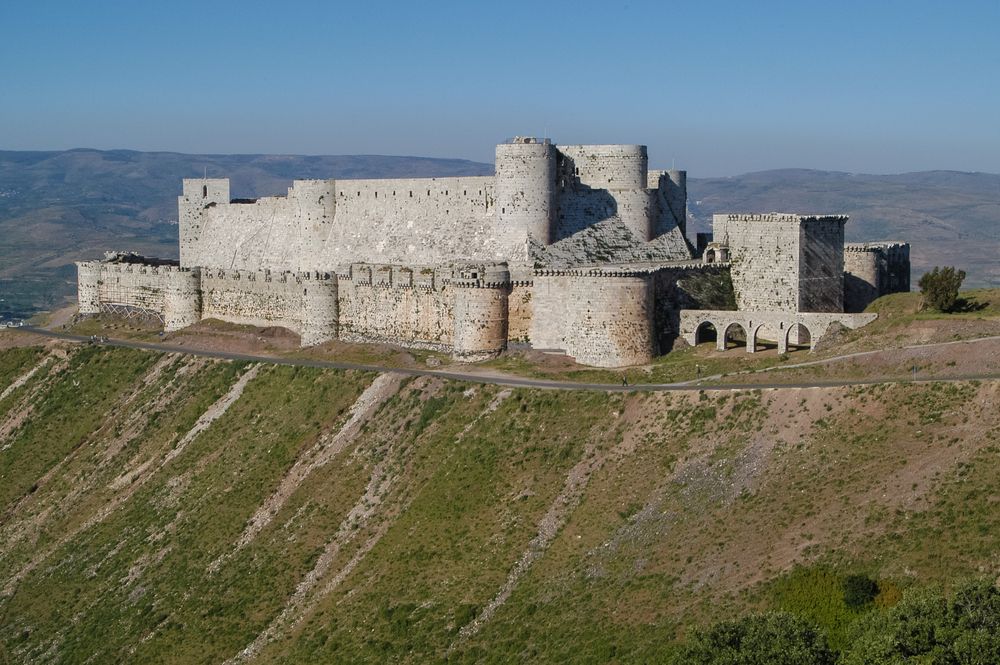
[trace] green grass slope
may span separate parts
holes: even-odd
[[[1000,484],[1000,382],[983,382],[670,394],[613,394],[519,389],[306,368],[257,366],[110,348],[56,347],[0,350],[0,392],[24,378],[0,403],[0,663],[141,662],[145,663],[514,662],[649,662],[667,658],[694,627],[757,609],[783,609],[814,621],[841,647],[856,621],[895,603],[904,588],[999,572],[997,488]],[[841,594],[844,575],[861,572],[879,580],[880,593],[872,605],[847,607]]]

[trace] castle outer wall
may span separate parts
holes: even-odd
[[[716,215],[713,240],[704,239],[706,265],[694,260],[686,233],[686,172],[649,170],[645,145],[563,145],[521,137],[497,147],[494,177],[364,180],[295,180],[285,196],[232,200],[228,179],[185,179],[179,200],[180,265],[117,253],[105,261],[78,263],[80,313],[146,313],[160,318],[169,332],[209,318],[251,326],[282,326],[299,334],[304,347],[335,340],[391,344],[446,352],[463,361],[496,357],[510,342],[566,353],[582,364],[609,367],[644,364],[671,348],[681,332],[685,309],[768,313],[753,330],[754,337],[800,342],[773,313],[843,313],[846,295],[849,307],[862,307],[875,294],[909,286],[908,248],[895,244],[848,247],[845,274],[844,215]]]
[[[910,269],[909,244],[900,242],[881,242],[877,243],[850,243],[844,246],[844,284],[845,312],[861,312],[874,300],[889,293],[906,292],[910,290]]]

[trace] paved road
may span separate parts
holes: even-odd
[[[559,390],[577,390],[607,392],[706,391],[728,391],[777,388],[811,388],[913,382],[894,379],[847,380],[760,384],[750,383],[744,384],[728,383],[715,385],[689,382],[621,385],[617,384],[588,383],[478,374],[427,369],[398,368],[346,362],[265,356],[196,349],[157,343],[112,339],[102,343],[107,346],[186,354],[230,360],[316,368],[398,373],[407,376],[431,376],[474,383]],[[35,327],[26,326],[14,329],[51,338],[80,343],[90,343],[90,337],[57,332]],[[1000,379],[1000,374],[979,375],[950,375],[915,381],[915,383],[952,382],[975,380]],[[845,358],[877,352],[866,352],[862,354],[848,354]],[[924,345],[930,347],[956,343],[947,343]],[[811,362],[804,365],[836,360],[832,358],[824,361]],[[705,381],[715,377],[706,377]]]

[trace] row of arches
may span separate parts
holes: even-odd
[[[723,351],[728,349],[744,347],[748,353],[774,348],[780,353],[786,352],[791,348],[812,348],[814,341],[812,331],[802,323],[791,323],[786,325],[783,321],[777,324],[777,329],[766,327],[764,323],[755,324],[751,321],[746,324],[736,321],[730,322],[724,326],[721,338],[719,334],[719,326],[708,319],[698,325],[695,331],[694,340],[696,345],[708,342],[715,342],[717,350]]]

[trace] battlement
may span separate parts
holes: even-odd
[[[200,273],[200,268],[185,268],[172,263],[156,264],[127,262],[123,263],[99,261],[77,262],[81,266],[87,266],[99,269],[102,273],[115,274],[150,274],[154,275],[161,274],[196,274]]]
[[[873,252],[909,250],[909,243],[897,241],[882,241],[878,242],[848,243],[844,245],[844,252]]]
[[[843,222],[849,221],[849,216],[840,214],[824,215],[770,212],[772,213],[729,213],[713,215],[713,222],[731,222],[735,221],[744,222]]]

